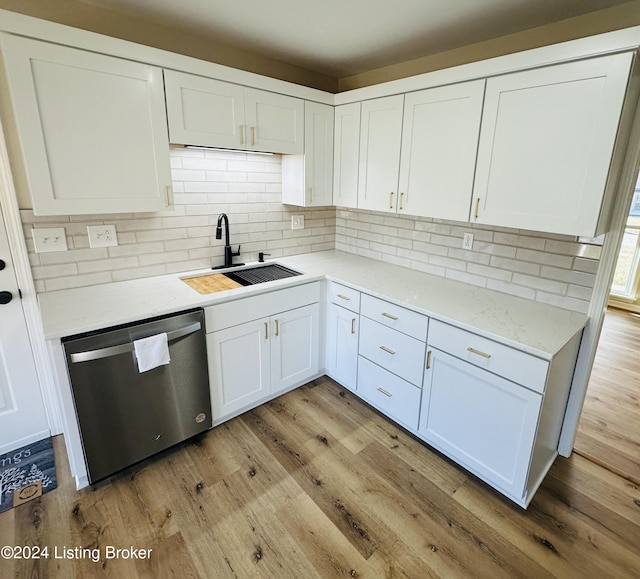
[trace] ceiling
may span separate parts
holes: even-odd
[[[82,0],[82,2],[155,23],[169,26],[210,38],[215,42],[252,52],[334,78],[340,78],[528,29],[623,3],[627,0],[272,0]]]

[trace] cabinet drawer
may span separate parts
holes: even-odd
[[[268,292],[259,295],[241,298],[205,308],[205,320],[207,333],[230,327],[268,316],[314,303],[320,301],[320,281]]]
[[[429,347],[436,348],[507,379],[523,385],[539,393],[544,392],[548,368],[548,362],[544,360],[475,334],[435,320],[431,320],[429,335]]]
[[[361,317],[360,328],[359,354],[364,357],[415,385],[421,385],[425,358],[425,343],[366,318]]]
[[[365,316],[380,323],[413,337],[419,340],[426,341],[428,322],[428,317],[416,312],[369,295],[363,294],[361,300],[361,313]]]
[[[330,281],[328,284],[328,297],[329,301],[357,313],[360,311],[360,292],[349,287]]]
[[[362,357],[358,357],[357,393],[363,398],[379,409],[392,419],[415,431],[418,426],[421,390],[367,360]]]

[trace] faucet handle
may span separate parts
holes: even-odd
[[[241,246],[239,243],[237,252],[233,252],[232,250],[231,255],[233,256],[239,256],[241,252],[240,250]]]

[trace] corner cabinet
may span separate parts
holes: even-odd
[[[2,35],[2,51],[35,214],[48,215],[97,214],[156,211],[166,209],[171,201],[171,180],[162,71],[152,66],[21,37]]]
[[[326,206],[332,204],[334,108],[333,106],[307,101],[305,105],[304,155],[283,155],[282,160],[282,193],[283,203],[307,207]]]
[[[275,291],[257,296],[245,298],[206,308],[207,346],[213,417],[215,423],[219,423],[318,376],[320,353],[320,290],[318,282]]]
[[[472,222],[570,235],[596,236],[605,230],[608,214],[607,202],[604,198],[609,170],[633,57],[632,52],[608,56],[504,75],[487,80],[472,210]]]
[[[170,143],[252,151],[297,154],[303,153],[304,119],[304,101],[293,97],[250,88],[218,80],[170,70],[164,72]]]

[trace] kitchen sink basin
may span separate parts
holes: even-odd
[[[301,275],[301,273],[286,267],[279,264],[274,263],[258,266],[254,266],[243,269],[222,273],[217,273],[201,276],[196,276],[189,278],[182,278],[182,281],[201,294],[208,294],[276,280]]]
[[[269,264],[264,266],[257,266],[226,273],[222,274],[244,286],[252,285],[300,275],[301,273],[278,264]]]

